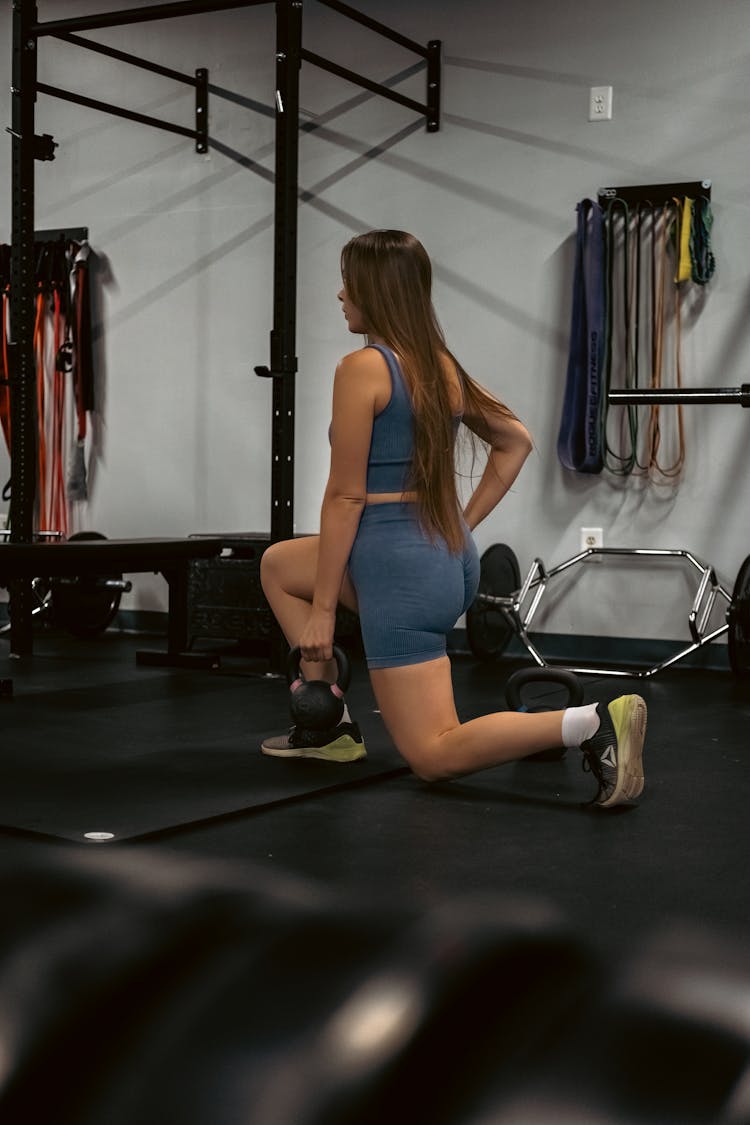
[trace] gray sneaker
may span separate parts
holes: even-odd
[[[293,725],[288,734],[265,739],[261,745],[261,750],[265,755],[289,758],[312,758],[341,763],[355,761],[367,757],[363,738],[357,724],[344,722],[327,731],[312,731]]]
[[[599,789],[593,803],[605,808],[628,803],[638,797],[644,789],[643,748],[647,723],[647,710],[645,702],[639,695],[626,695],[613,700],[605,713],[600,712],[600,728],[594,736],[582,743],[583,768],[590,771],[598,783]]]

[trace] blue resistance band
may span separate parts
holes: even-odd
[[[600,431],[600,403],[603,387],[603,367],[605,354],[606,316],[605,252],[603,212],[599,204],[585,198],[577,206],[577,233],[569,357],[557,449],[559,460],[564,467],[583,473],[601,473],[603,466]]]

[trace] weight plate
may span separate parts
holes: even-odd
[[[86,575],[70,581],[58,579],[52,581],[52,601],[55,617],[59,624],[74,636],[86,639],[95,637],[104,631],[113,620],[121,601],[121,590],[102,586],[102,576]],[[107,537],[98,532],[81,532],[70,536],[68,541],[100,540]],[[104,578],[121,579],[122,575],[109,575]]]
[[[497,608],[483,603],[480,596],[485,593],[494,596],[508,596],[520,589],[520,572],[517,559],[512,549],[507,544],[494,544],[485,551],[480,560],[480,578],[477,597],[467,611],[466,616],[467,639],[472,652],[478,659],[487,660],[499,655],[505,650],[514,632],[513,627],[503,612]]]
[[[748,556],[741,565],[736,579],[730,606],[727,616],[728,628],[728,653],[731,667],[735,675],[744,678],[750,677],[750,556]]]

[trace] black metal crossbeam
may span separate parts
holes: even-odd
[[[194,75],[187,75],[157,63],[152,62],[95,41],[72,34],[59,32],[53,36],[60,40],[112,58],[165,77],[171,80],[195,87],[199,80]]]
[[[381,84],[371,80],[304,48],[300,54],[303,60],[370,91],[407,107],[422,115],[426,115],[429,110],[428,105],[417,101],[401,94]]]
[[[332,9],[388,39],[426,58],[428,54],[428,48],[421,44],[395,31],[386,25],[358,11],[340,0],[318,0],[321,4]]]
[[[58,33],[54,38],[114,59],[194,88],[196,92],[195,121],[195,130],[191,132],[183,127],[178,126],[106,103],[47,86],[42,92],[79,104],[180,135],[194,136],[196,143],[196,152],[206,153],[209,147],[208,124],[208,69],[197,68],[194,75],[187,75],[162,65],[73,34]]]
[[[199,138],[196,130],[142,114],[108,103],[42,83],[37,83],[38,92],[67,101],[139,123],[158,128],[165,131],[194,139]]]
[[[212,3],[205,0],[179,0],[179,2],[164,3],[141,8],[132,8],[94,15],[35,23],[30,26],[30,33],[36,36],[57,35],[64,33],[140,23],[183,16],[249,7],[271,2],[271,0],[216,0]]]

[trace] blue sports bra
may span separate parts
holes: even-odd
[[[388,404],[374,419],[367,471],[367,493],[395,493],[407,490],[409,471],[412,463],[414,448],[414,417],[412,405],[398,360],[390,348],[377,344],[367,345],[377,350],[384,356],[390,372],[392,392]]]
[[[399,362],[391,349],[384,345],[370,344],[366,346],[379,351],[386,360],[391,378],[391,397],[387,405],[374,417],[367,470],[366,493],[397,493],[409,490],[409,474],[414,454],[414,414],[409,394]],[[454,417],[454,431],[457,432],[461,419],[460,415]]]

